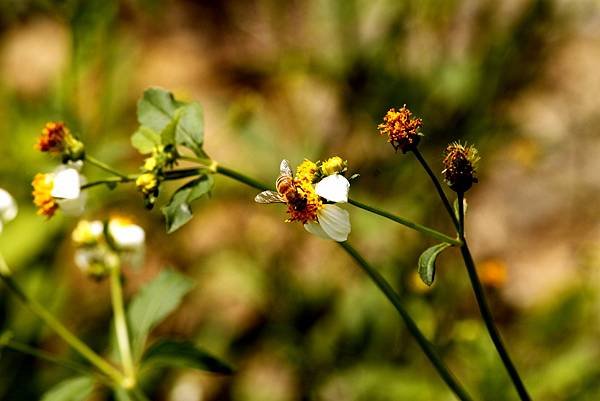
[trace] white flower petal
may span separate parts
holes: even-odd
[[[109,221],[108,226],[108,233],[116,246],[120,249],[125,250],[135,250],[143,247],[145,240],[145,232],[141,227],[118,218],[114,218]]]
[[[87,198],[85,193],[81,193],[79,197],[74,199],[57,199],[56,202],[58,204],[61,211],[68,215],[77,216],[82,214],[85,210],[86,198]]]
[[[349,181],[343,176],[338,174],[334,174],[324,178],[315,185],[315,192],[320,196],[331,202],[344,203],[348,201],[348,193],[350,185]]]
[[[80,191],[81,179],[78,171],[72,168],[67,168],[57,171],[54,176],[53,187],[51,193],[52,197],[60,199],[75,199],[79,197],[81,190]]]
[[[13,220],[16,216],[18,211],[16,202],[12,196],[5,190],[0,188],[0,223],[4,223]],[[1,225],[0,230],[1,232]]]
[[[317,222],[310,222],[305,224],[304,223],[304,228],[310,233],[319,237],[322,238],[330,240],[332,238],[326,233],[325,232]]]
[[[351,229],[349,214],[347,211],[335,205],[327,204],[317,214],[320,226],[327,235],[332,239],[339,242],[346,241]]]

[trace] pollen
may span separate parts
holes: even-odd
[[[418,144],[422,135],[417,131],[423,126],[422,119],[412,117],[412,113],[405,105],[397,111],[395,108],[390,109],[383,118],[383,123],[378,125],[379,130],[381,135],[387,135],[388,139],[396,151],[400,150],[405,153],[415,148]]]
[[[58,208],[58,205],[51,194],[54,185],[53,174],[46,174],[38,173],[34,178],[32,182],[33,190],[34,203],[38,208],[37,214],[49,217],[52,217]]]
[[[330,158],[321,164],[321,172],[325,175],[331,175],[343,172],[346,168],[347,164],[348,163],[338,156],[335,156]]]
[[[303,159],[305,160],[297,167],[296,171],[295,180],[303,186],[312,185],[316,177],[316,175],[319,170],[317,164],[307,159]]]
[[[305,224],[308,222],[317,220],[317,212],[323,207],[323,203],[319,196],[316,194],[313,183],[317,176],[319,169],[317,164],[307,159],[306,159],[297,167],[294,182],[294,193],[287,197],[287,202],[289,218],[285,221],[290,222],[299,221]]]
[[[48,122],[43,129],[36,145],[37,149],[43,152],[59,153],[63,151],[65,144],[65,138],[70,135],[68,128],[61,122]]]

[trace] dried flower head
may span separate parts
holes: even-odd
[[[61,154],[64,161],[75,161],[83,159],[84,155],[84,147],[83,143],[75,138],[63,122],[48,122],[43,129],[36,145],[37,149],[43,152],[48,152],[54,154]]]
[[[476,175],[476,167],[480,158],[476,148],[470,145],[468,146],[456,142],[447,146],[445,152],[443,161],[444,169],[442,172],[446,182],[454,192],[466,192],[473,184],[478,182]]]
[[[381,135],[388,135],[388,140],[397,152],[399,148],[404,153],[416,148],[422,135],[419,130],[422,126],[422,120],[419,118],[413,118],[410,110],[405,105],[397,111],[393,108],[388,111],[384,117],[384,123],[377,125]]]

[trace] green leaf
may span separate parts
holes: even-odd
[[[172,196],[168,204],[161,209],[165,217],[167,232],[172,233],[188,222],[193,216],[190,203],[208,194],[214,186],[214,181],[212,175],[205,175],[191,181],[179,188]]]
[[[154,148],[155,147],[161,144],[161,135],[157,133],[151,129],[147,127],[141,126],[131,137],[131,142],[132,146],[138,150],[142,154],[146,154],[151,153]]]
[[[176,111],[182,104],[176,100],[170,92],[160,88],[150,88],[145,90],[142,98],[138,101],[137,110],[138,120],[141,125],[149,128],[156,132],[162,132],[165,127],[172,121]]]
[[[453,205],[454,211],[457,219],[460,219],[458,206],[459,206],[458,202],[458,198],[454,200]],[[466,216],[467,209],[467,205],[468,206],[466,198],[463,198],[463,212]]]
[[[68,379],[57,384],[44,394],[42,401],[82,401],[86,400],[93,390],[94,380],[90,377],[82,376]]]
[[[418,262],[418,272],[420,277],[425,284],[429,286],[433,283],[435,275],[435,263],[438,256],[442,251],[451,245],[447,243],[440,243],[425,250],[420,256]]]
[[[115,400],[118,401],[134,401],[134,400],[126,391],[119,387],[118,387],[114,390],[115,394]]]
[[[160,134],[160,138],[162,145],[174,145],[176,140],[175,136],[179,121],[179,113],[176,114],[170,122],[170,123],[166,125]]]
[[[176,143],[192,150],[198,157],[204,157],[205,155],[202,148],[204,133],[204,121],[202,107],[197,103],[191,103],[182,107],[179,111],[180,116],[175,135]]]
[[[217,373],[228,374],[232,374],[233,370],[228,364],[213,356],[200,348],[196,347],[192,342],[186,341],[162,340],[149,347],[142,357],[142,363],[148,365],[152,364],[161,366],[189,368]]]
[[[128,309],[128,320],[130,324],[132,341],[133,354],[136,359],[141,355],[149,332],[153,328],[177,308],[185,294],[189,292],[193,286],[192,280],[172,270],[164,270],[157,277],[141,290],[131,302]]]

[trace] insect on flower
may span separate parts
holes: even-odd
[[[332,203],[341,202],[346,202],[349,185],[347,180],[336,172],[319,180],[321,176],[319,166],[306,159],[299,167],[295,178],[293,172],[287,160],[282,160],[280,167],[280,173],[276,181],[276,191],[267,190],[260,193],[255,197],[255,201],[262,204],[283,203],[287,205],[289,217],[286,222],[300,221],[309,232],[320,237],[341,242],[346,240],[351,229],[348,212]]]

